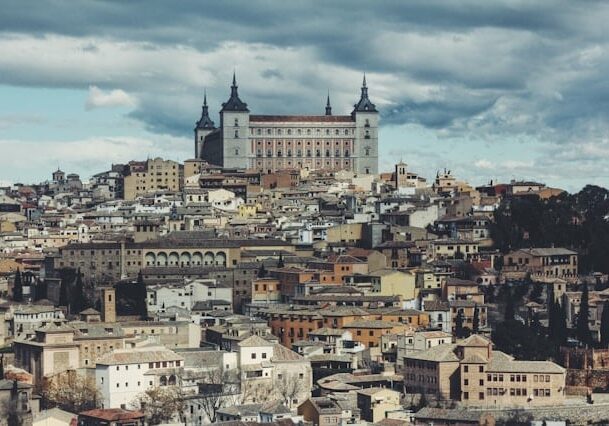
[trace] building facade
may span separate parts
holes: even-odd
[[[359,174],[378,174],[378,133],[379,115],[375,105],[368,98],[368,88],[364,77],[360,98],[350,115],[333,115],[328,95],[325,115],[252,115],[246,104],[239,98],[236,80],[234,75],[229,101],[223,103],[220,113],[220,125],[217,129],[209,116],[207,101],[205,96],[201,117],[195,126],[195,156],[214,164],[229,168],[254,169],[268,173],[283,169],[334,170],[349,170]]]

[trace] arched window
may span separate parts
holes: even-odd
[[[339,135],[339,129],[336,129],[335,132],[336,135]]]
[[[366,157],[367,156],[371,155],[370,154],[370,152],[371,148],[369,147],[365,147],[364,149]]]
[[[171,375],[170,377],[169,375],[168,384],[171,385],[176,385],[177,380],[175,375]]]
[[[344,132],[345,135],[348,135],[349,132],[348,129],[345,129]]]
[[[290,150],[287,151],[287,156],[290,157],[292,156],[292,151]]]
[[[311,129],[307,129],[307,135],[310,135],[311,133]]]
[[[235,148],[235,155],[238,156],[239,154],[239,148]]]
[[[238,130],[235,130],[234,132],[234,136],[235,138],[239,138],[239,134]]]
[[[300,135],[301,135],[301,131],[302,133],[301,129],[297,129],[297,134]]]
[[[335,152],[335,156],[338,157],[340,156],[340,149],[336,149]]]
[[[167,386],[167,377],[163,375],[163,376],[160,377],[160,386]]]
[[[257,134],[260,135],[261,135],[262,131],[261,129],[257,129]]]
[[[298,149],[297,152],[297,157],[301,157],[302,155],[302,150]]]
[[[288,129],[287,132],[288,135],[291,135],[292,133],[291,129]]]
[[[345,157],[349,157],[349,150],[345,150]]]
[[[281,129],[277,129],[277,134],[280,135],[282,134],[282,130]]]
[[[365,138],[368,139],[370,138],[370,134],[369,130],[366,130],[365,133]]]
[[[321,157],[321,152],[318,148],[316,151],[316,157]]]
[[[267,151],[267,157],[271,157],[272,155],[272,151],[273,150],[269,149]]]
[[[330,130],[328,129],[326,129],[326,135],[330,135]]]
[[[330,150],[326,150],[325,155],[326,157],[330,157]]]
[[[267,134],[270,135],[272,134],[272,130],[270,129],[271,128],[267,129]]]
[[[238,118],[235,118],[234,121],[234,126],[237,127],[239,126],[239,123]]]
[[[307,151],[307,157],[311,157],[311,151],[309,148]]]
[[[282,157],[282,151],[280,150],[277,151],[277,156],[280,157]]]

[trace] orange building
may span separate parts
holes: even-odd
[[[351,322],[345,325],[343,328],[351,332],[353,337],[353,340],[361,343],[368,348],[379,347],[381,342],[382,335],[402,333],[412,328],[409,325],[400,323],[380,320],[363,319]]]
[[[290,348],[295,341],[300,340],[307,340],[310,332],[324,327],[333,328],[344,328],[344,326],[356,320],[369,318],[368,312],[362,309],[354,307],[334,307],[326,309],[304,308],[296,307],[288,308],[284,307],[270,307],[258,313],[258,315],[266,319],[271,328],[273,334],[278,337],[281,343],[285,346]]]

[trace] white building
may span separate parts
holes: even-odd
[[[171,307],[177,307],[189,310],[198,302],[215,301],[221,300],[229,302],[232,307],[232,287],[224,284],[217,283],[215,279],[196,279],[183,284],[169,285],[156,285],[147,287],[148,313],[153,314],[158,312],[162,312]]]
[[[133,406],[139,395],[151,388],[169,386],[181,386],[181,376],[183,365],[183,357],[164,347],[160,346],[117,350],[107,354],[97,361],[95,371],[95,378],[102,395],[102,408],[128,408]]]

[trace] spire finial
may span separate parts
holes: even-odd
[[[204,101],[203,106],[207,106],[207,99],[206,94],[206,90],[204,87]]]
[[[363,86],[361,87],[366,88],[367,86],[366,79],[366,75],[364,72],[363,79]]]
[[[232,85],[236,87],[237,86],[236,81],[236,72],[234,69],[233,74],[233,76]]]
[[[328,88],[327,101],[325,111],[325,115],[332,115],[331,108],[329,92],[329,90]]]

